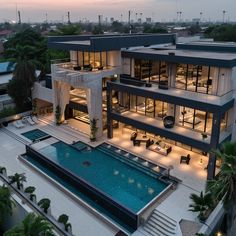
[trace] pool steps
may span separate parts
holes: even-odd
[[[156,209],[154,211],[146,223],[138,229],[143,235],[148,236],[177,236],[177,226],[178,222],[172,219],[166,215]]]

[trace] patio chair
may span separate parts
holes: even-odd
[[[39,121],[36,116],[31,116],[32,121],[36,123],[37,125],[39,122]]]
[[[26,121],[27,122],[31,125],[34,125],[36,123],[28,116],[25,117],[24,118],[23,116],[22,121]]]
[[[13,122],[14,127],[19,128],[17,129],[25,127],[25,125],[19,120]]]
[[[181,156],[180,161],[180,165],[182,163],[186,163],[188,166],[191,158],[189,153],[188,155],[187,153],[187,156]]]

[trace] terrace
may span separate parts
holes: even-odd
[[[152,163],[170,168],[170,175],[182,180],[177,189],[168,196],[158,202],[157,209],[178,222],[182,219],[188,220],[194,222],[196,221],[196,215],[188,210],[188,206],[190,203],[189,195],[192,193],[198,193],[204,189],[207,173],[206,168],[208,161],[208,157],[193,152],[173,145],[172,150],[167,156],[159,154],[150,150],[146,149],[145,145],[134,146],[130,140],[131,130],[124,127],[114,130],[114,139],[106,140],[105,135],[102,139],[117,147],[142,158]],[[114,235],[114,228],[109,224],[103,222],[105,221],[96,218],[83,207],[78,204],[67,195],[32,170],[16,160],[15,157],[24,152],[24,146],[16,140],[1,132],[1,147],[5,154],[1,157],[2,165],[4,165],[13,172],[27,172],[27,176],[30,176],[30,182],[36,186],[38,196],[49,196],[53,203],[52,207],[54,212],[61,212],[62,210],[69,215],[72,223],[73,231],[80,234],[93,235],[98,232],[102,235]],[[36,128],[37,128],[55,137],[68,143],[80,140],[89,143],[89,135],[83,134],[89,130],[89,126],[73,119],[69,120],[67,124],[64,124],[58,127],[53,125],[52,116],[49,117],[41,117],[39,125],[33,126],[27,126],[22,129],[17,129],[10,124],[6,129],[27,140],[20,134]],[[190,154],[191,158],[190,164],[180,164],[180,156]],[[90,143],[97,146],[100,142]],[[194,223],[199,227],[200,223]],[[43,190],[40,186],[44,186]]]

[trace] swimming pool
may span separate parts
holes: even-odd
[[[36,129],[23,133],[20,134],[27,138],[31,140],[31,141],[36,140],[43,140],[43,139],[51,137],[51,136],[39,129]]]
[[[57,141],[53,143],[48,139],[38,144],[28,146],[25,158],[32,163],[37,166],[36,162],[43,166],[56,175],[65,180],[63,186],[70,189],[72,185],[94,202],[111,214],[130,227],[136,229],[139,223],[139,214],[148,204],[157,199],[160,194],[168,188],[169,184],[158,179],[160,174],[148,173],[145,168],[143,170],[124,161],[113,157],[113,156],[102,151],[97,148],[92,148],[81,142],[77,143],[74,147],[63,142]]]

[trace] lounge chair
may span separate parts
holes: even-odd
[[[186,163],[188,166],[191,158],[189,153],[188,155],[187,153],[187,156],[181,156],[180,161],[180,165],[182,163]]]
[[[16,128],[22,128],[26,126],[20,121],[18,120],[16,121],[14,121],[13,124]]]
[[[39,121],[36,116],[31,116],[32,121],[36,123],[37,125],[39,122]]]
[[[28,116],[25,117],[24,118],[23,116],[22,121],[26,121],[27,122],[31,125],[34,125],[36,123]]]

